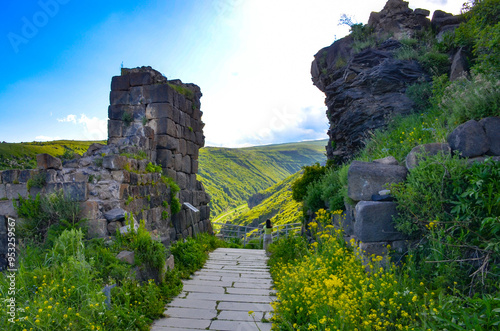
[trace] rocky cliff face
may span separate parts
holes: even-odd
[[[417,60],[397,60],[394,53],[403,46],[399,40],[406,38],[413,38],[426,29],[432,29],[437,33],[453,29],[460,22],[460,18],[440,11],[435,12],[432,20],[428,20],[429,11],[424,9],[410,10],[407,2],[400,0],[389,0],[381,12],[371,14],[368,24],[362,28],[373,40],[373,46],[361,51],[354,50],[357,41],[350,35],[334,42],[333,44],[320,50],[315,56],[311,69],[313,84],[326,94],[327,115],[330,125],[328,132],[329,142],[326,147],[328,159],[332,159],[339,163],[344,162],[351,158],[356,151],[364,145],[364,141],[374,130],[385,127],[390,119],[395,115],[408,114],[414,111],[414,104],[405,94],[407,87],[418,82],[431,80],[429,75]]]

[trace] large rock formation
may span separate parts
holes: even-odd
[[[429,80],[429,75],[416,60],[399,60],[395,58],[395,53],[402,45],[399,40],[416,36],[421,30],[433,28],[438,32],[451,25],[455,26],[460,19],[450,14],[439,12],[432,21],[427,18],[429,11],[422,9],[412,10],[408,8],[408,3],[401,0],[389,0],[381,12],[371,14],[369,22],[364,28],[375,41],[376,46],[357,52],[352,49],[356,42],[351,34],[320,50],[315,56],[311,69],[313,83],[326,94],[327,115],[330,125],[328,133],[330,139],[326,148],[328,158],[341,162],[348,160],[364,144],[364,140],[376,129],[383,128],[394,115],[408,114],[414,111],[414,104],[405,94],[407,87],[416,83]]]

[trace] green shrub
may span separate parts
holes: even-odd
[[[449,70],[451,64],[448,55],[433,49],[429,51],[418,57],[419,61],[426,70],[433,75],[437,76],[447,74]]]
[[[64,160],[71,160],[75,158],[76,157],[76,153],[71,149],[69,148],[65,148],[64,152],[61,157]]]
[[[460,182],[466,168],[466,163],[457,156],[451,157],[440,155],[436,156],[429,156],[420,162],[418,166],[412,169],[405,181],[391,186],[391,192],[396,198],[398,202],[398,209],[399,213],[395,220],[397,229],[410,235],[419,235],[425,232],[430,222],[443,221],[451,209],[447,199],[453,194],[453,183]]]
[[[162,171],[162,169],[161,165],[153,165],[153,163],[151,162],[149,162],[146,167],[146,172],[151,173],[161,173]]]
[[[431,84],[427,82],[419,82],[407,87],[406,91],[406,95],[414,102],[414,106],[415,110],[420,111],[424,111],[431,107],[432,88]]]
[[[48,239],[49,244],[66,229],[79,228],[84,227],[86,220],[79,218],[80,210],[80,206],[78,202],[72,200],[60,190],[54,193],[41,196],[39,193],[35,198],[29,197],[25,199],[20,196],[16,208],[19,216],[22,220],[19,227],[19,233],[22,238],[30,237],[35,238],[42,243]]]
[[[269,252],[271,253],[271,257],[268,262],[269,266],[273,269],[278,267],[281,265],[290,263],[297,260],[301,258],[307,254],[307,243],[304,237],[296,235],[290,235],[285,237],[281,237],[279,240],[275,240],[269,247]]]
[[[122,121],[126,124],[124,125],[129,126],[133,121],[133,116],[131,112],[127,111],[125,111],[122,115]]]
[[[485,117],[492,116],[500,116],[500,81],[494,77],[482,75],[473,75],[470,81],[464,78],[454,82],[444,91],[440,107],[443,112],[449,116],[448,122],[450,127],[452,128],[471,119],[479,120]]]
[[[326,172],[326,168],[319,165],[319,162],[310,166],[306,166],[302,167],[303,171],[303,175],[292,184],[292,196],[294,200],[300,202],[304,200],[307,194],[308,186],[312,183],[319,180]]]

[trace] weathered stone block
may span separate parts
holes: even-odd
[[[178,172],[176,178],[176,182],[182,191],[183,190],[187,189],[188,185],[188,179],[186,174],[182,172]]]
[[[457,151],[464,157],[471,157],[483,155],[490,149],[490,143],[483,127],[476,120],[471,120],[459,126],[455,130],[451,132],[447,139],[452,151]]]
[[[448,143],[432,143],[430,144],[419,145],[413,148],[407,156],[405,161],[407,169],[413,169],[418,165],[420,161],[425,160],[426,156],[431,156],[439,154],[448,155],[452,152]]]
[[[127,103],[134,105],[143,105],[147,103],[145,98],[144,95],[143,86],[136,86],[130,88],[129,98],[129,102]]]
[[[127,213],[124,209],[120,208],[115,208],[113,209],[108,211],[104,213],[104,217],[108,222],[121,221],[125,220],[125,217]]]
[[[122,251],[117,254],[116,258],[120,260],[121,261],[131,264],[134,264],[135,258],[135,253],[132,251]]]
[[[156,162],[159,164],[164,168],[173,168],[174,166],[174,159],[173,155],[171,151],[167,149],[160,149],[157,151],[157,155]]]
[[[191,162],[192,162],[191,167],[191,172],[196,174],[197,172],[198,174],[199,167],[198,160],[194,159],[192,159]]]
[[[196,132],[195,135],[195,142],[200,148],[204,146],[205,142],[205,138],[202,132]]]
[[[175,266],[175,262],[174,255],[170,255],[166,260],[165,266],[165,270],[174,270]]]
[[[166,84],[155,84],[153,85],[143,86],[143,91],[144,95],[145,103],[164,103],[171,102],[171,100],[169,100],[169,89],[172,89]]]
[[[77,201],[84,201],[88,199],[88,192],[87,183],[85,182],[71,182],[69,183],[64,183],[63,182],[62,187],[64,194],[72,200]]]
[[[186,140],[182,139],[178,139],[179,145],[179,153],[183,154],[181,155],[186,155],[187,153],[187,149]]]
[[[150,73],[148,72],[135,72],[130,74],[130,86],[132,86],[149,85],[153,83],[153,79]]]
[[[373,242],[386,241],[401,240],[405,239],[405,235],[395,229],[394,224],[393,217],[397,216],[397,211],[396,209],[397,203],[393,202],[360,201],[355,208],[356,219],[354,225],[354,236],[359,240],[363,242]]]
[[[110,235],[115,235],[116,231],[121,227],[122,227],[122,224],[120,222],[116,221],[115,222],[111,222],[107,225],[107,229]]]
[[[34,170],[21,170],[19,174],[18,181],[21,183],[27,183],[28,181],[31,177],[32,173]]]
[[[108,155],[110,156],[105,156],[103,159],[103,167],[110,170],[123,170],[128,163],[128,160],[126,156],[116,155]]]
[[[364,200],[367,201],[371,200],[371,196],[386,188],[386,184],[398,183],[404,181],[407,175],[407,170],[404,166],[389,165],[374,163],[357,161],[353,161],[348,171],[348,196],[352,199],[356,201]]]
[[[110,105],[126,105],[131,103],[131,96],[129,92],[127,91],[111,91],[110,94]]]
[[[182,169],[182,154],[175,154],[174,157],[174,170],[179,171],[183,170]]]
[[[5,185],[7,184],[0,184],[0,199],[5,199],[7,196],[6,186]]]
[[[171,168],[167,169],[167,173],[168,177],[175,179],[176,177],[177,172],[173,169],[169,169]]]
[[[61,170],[62,168],[62,164],[61,160],[52,156],[48,154],[39,154],[36,156],[37,162],[37,167],[40,169],[52,169]]]
[[[111,86],[111,90],[114,91],[125,91],[129,89],[130,85],[130,76],[128,75],[124,75],[122,76],[116,76],[112,77]]]
[[[92,201],[88,200],[80,203],[80,207],[81,209],[80,214],[81,218],[93,219],[94,220],[98,218],[99,210],[99,205],[97,201]]]
[[[399,165],[398,161],[392,156],[387,156],[387,157],[379,159],[374,160],[373,162],[388,165]]]
[[[122,137],[123,133],[122,131],[123,127],[123,122],[118,120],[108,120],[108,136],[111,137]]]
[[[0,215],[10,216],[11,217],[15,218],[18,216],[13,204],[13,201],[5,200],[0,200]]]
[[[489,149],[486,153],[490,155],[500,156],[500,117],[488,117],[482,119],[479,123],[484,129],[487,137],[489,141]]]
[[[19,175],[20,171],[18,170],[5,170],[1,172],[2,178],[2,182],[5,183],[13,183],[19,180]]]
[[[388,251],[387,248],[388,242],[372,242],[364,243],[366,242],[361,242],[359,246],[360,248],[366,256],[372,256],[372,255],[385,257],[386,256]]]
[[[20,195],[21,197],[26,198],[28,197],[28,191],[26,185],[27,184],[5,184],[6,186],[6,194],[8,199],[11,200],[18,199]]]
[[[91,238],[102,238],[107,236],[108,234],[108,227],[107,229],[108,224],[106,220],[104,219],[89,219],[88,222],[88,236]]]
[[[167,103],[151,103],[153,104],[148,104],[146,108],[146,116],[148,119],[171,118],[173,121],[175,117],[174,112],[178,112],[171,104]]]
[[[173,137],[178,138],[179,136],[178,124],[174,124],[176,123],[172,120],[171,119],[167,119],[167,123],[166,132],[167,134]]]
[[[184,155],[182,159],[182,166],[181,170],[186,173],[190,174],[191,172],[191,159],[189,155]]]

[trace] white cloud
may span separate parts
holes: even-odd
[[[90,139],[96,140],[107,139],[107,119],[100,119],[96,117],[89,118],[85,114],[81,114],[81,116],[78,120],[78,123],[84,125],[84,132],[85,138]]]
[[[96,140],[100,140],[107,139],[107,119],[100,119],[97,117],[93,117],[91,118],[82,113],[78,119],[76,115],[71,114],[66,116],[66,118],[61,119],[57,119],[58,122],[62,122],[71,123],[80,126],[79,139]]]
[[[56,120],[59,122],[71,122],[76,124],[76,115],[70,114],[69,116],[68,114],[66,118],[58,119]]]
[[[57,136],[56,137],[52,137],[41,135],[35,137],[35,141],[48,141],[61,140],[61,137]]]

